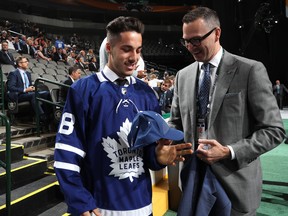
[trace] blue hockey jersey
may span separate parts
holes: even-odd
[[[119,86],[113,83],[116,75],[106,67],[104,71],[81,79],[72,85],[69,91],[56,138],[54,168],[66,201],[68,205],[68,211],[73,215],[79,215],[86,211],[99,208],[103,216],[131,216],[139,215],[144,216],[152,214],[152,190],[149,169],[158,170],[164,167],[156,161],[155,150],[157,144],[133,151],[129,147],[127,136],[130,130],[133,119],[137,112],[144,110],[151,110],[160,112],[157,99],[153,91],[147,84],[133,77],[129,77],[129,86]]]

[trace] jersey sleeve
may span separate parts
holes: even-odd
[[[54,156],[55,158],[54,167],[61,189],[64,194],[66,202],[68,206],[68,211],[74,215],[79,215],[86,211],[92,210],[96,208],[96,203],[90,192],[85,188],[81,174],[81,165],[86,154],[85,142],[85,117],[86,111],[85,96],[81,95],[81,93],[73,88],[70,88],[67,96],[67,100],[63,112],[62,117],[56,137],[55,152]]]

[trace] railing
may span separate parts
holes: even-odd
[[[5,162],[0,160],[0,164],[6,171],[6,212],[7,214],[5,215],[10,216],[11,214],[11,129],[9,120],[7,117],[7,116],[0,112],[1,122],[5,121],[6,129],[6,145],[5,158]]]
[[[0,88],[2,89],[0,91],[1,97],[0,101],[1,107],[0,109],[2,110],[0,110],[3,114],[5,110],[5,103],[4,99],[5,97],[4,93],[5,95],[4,89],[3,74],[1,67],[0,68],[0,77],[1,75],[0,80],[1,84]],[[1,125],[3,126],[4,124],[3,119],[1,119]]]
[[[50,104],[54,106],[58,106],[62,108],[64,107],[64,104],[44,99],[39,97],[39,93],[38,88],[39,82],[44,82],[45,85],[45,82],[57,85],[58,86],[62,86],[68,88],[71,86],[55,81],[50,80],[43,78],[39,77],[35,80],[34,84],[35,88],[36,107],[36,116],[37,134],[38,138],[40,135],[40,125],[39,108],[39,103],[40,101],[46,103]]]

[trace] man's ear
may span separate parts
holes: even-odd
[[[110,43],[107,42],[106,45],[106,52],[109,53],[110,53],[111,49],[111,47]]]

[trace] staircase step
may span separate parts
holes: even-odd
[[[23,147],[23,145],[13,144],[11,144],[11,163],[18,161],[23,159],[24,152]],[[0,144],[0,161],[1,159],[4,163],[6,156],[6,145],[4,144]]]
[[[25,159],[11,164],[11,175],[12,183],[11,188],[16,188],[28,183],[32,181],[40,178],[43,177],[44,173],[47,169],[47,161],[40,159],[24,157],[22,158]],[[0,194],[3,194],[5,191],[6,173],[6,171],[4,168],[0,168]]]
[[[61,191],[60,193],[60,188],[55,175],[49,175],[31,183],[16,189],[11,192],[11,215],[16,216],[36,216],[60,202],[63,201],[63,197]],[[0,195],[0,216],[6,215],[5,195]]]
[[[47,147],[47,148],[32,152],[29,153],[29,151],[26,155],[29,157],[37,158],[41,159],[46,160],[48,164],[52,163],[54,160],[54,150],[55,150],[52,146],[51,148]]]
[[[13,138],[35,134],[36,132],[36,125],[30,124],[20,124],[16,126],[11,126],[11,138]],[[4,143],[6,139],[6,127],[4,126],[0,126],[0,140],[3,140]]]
[[[27,154],[31,152],[43,149],[49,147],[54,147],[55,143],[55,139],[56,133],[44,133],[46,134],[42,134],[38,137],[35,133],[35,135],[31,135],[27,137],[20,137],[12,139],[11,143],[12,142],[16,144],[20,144],[24,146],[24,153]]]
[[[65,202],[61,202],[51,208],[40,214],[37,216],[60,216],[66,214],[64,215],[69,215],[65,213],[67,213],[67,208],[68,208],[66,203]]]

